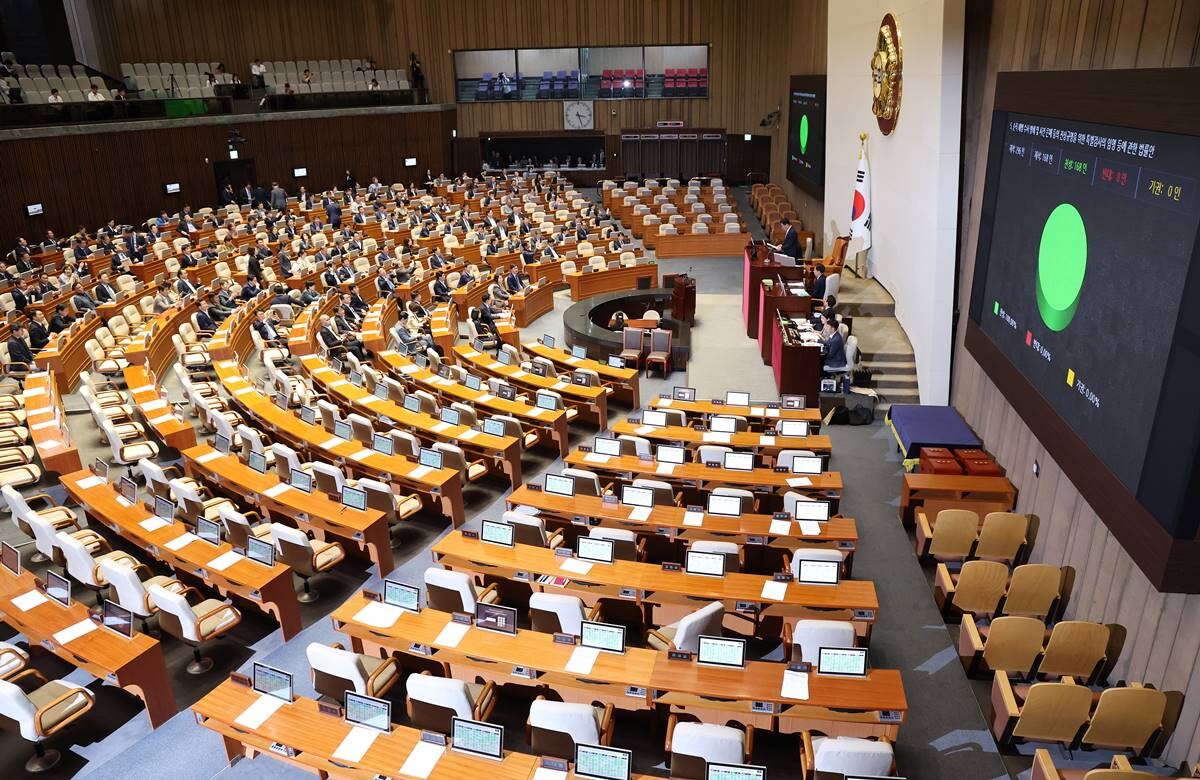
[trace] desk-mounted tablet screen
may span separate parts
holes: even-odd
[[[15,575],[21,574],[21,567],[19,550],[6,542],[0,544],[0,563],[10,572]]]
[[[729,416],[712,416],[709,422],[709,428],[711,432],[734,433],[737,429],[737,420]]]
[[[419,397],[414,394],[406,395],[402,406],[409,412],[417,413],[421,413],[421,402]]]
[[[808,559],[800,557],[797,561],[797,581],[803,584],[832,585],[838,584],[840,575],[840,562]],[[801,557],[804,550],[797,550],[795,554]]]
[[[543,334],[541,339],[541,343],[545,346],[549,348],[554,348],[556,344],[556,341],[554,337],[548,334]]]
[[[607,357],[607,364],[610,368],[625,369],[625,360],[619,356],[611,355]]]
[[[71,584],[68,579],[52,571],[46,572],[46,595],[53,600],[64,606],[70,606],[71,600]]]
[[[684,463],[686,459],[686,452],[685,448],[671,445],[658,445],[656,448],[656,460],[661,463],[667,463],[679,465]]]
[[[828,521],[830,514],[830,502],[826,501],[810,500],[798,500],[795,504],[795,517],[797,520],[810,521]]]
[[[503,755],[504,727],[497,725],[454,717],[452,721],[451,742],[453,750],[494,759],[501,759]]]
[[[292,469],[289,474],[291,486],[307,493],[311,493],[313,488],[313,478],[311,474],[298,469]]]
[[[482,428],[486,435],[501,437],[505,435],[505,426],[503,421],[495,419],[488,419],[483,422]]]
[[[433,469],[439,469],[443,468],[443,453],[437,450],[426,448],[421,448],[419,452],[419,461],[420,465]]]
[[[93,461],[91,472],[107,482],[109,478],[109,464],[105,461],[99,458],[98,458]]]
[[[718,494],[713,493],[708,496],[707,503],[707,512],[711,514],[732,517],[739,517],[742,513],[742,500],[741,496]]]
[[[817,670],[818,674],[854,677],[864,677],[867,672],[867,648],[844,648],[822,647],[819,650]]]
[[[357,510],[364,510],[366,507],[366,494],[365,490],[347,485],[343,485],[340,498],[341,504],[346,507]]]
[[[515,544],[515,529],[510,523],[490,520],[483,520],[481,530],[481,540],[488,543],[511,547]]]
[[[342,420],[338,420],[334,422],[334,427],[333,434],[337,437],[346,440],[350,440],[352,437],[352,430],[349,422]]]
[[[346,722],[354,725],[372,729],[385,733],[391,732],[391,705],[389,701],[359,694],[348,690],[345,694],[344,710]]]
[[[537,376],[545,378],[548,374],[547,366],[540,362],[532,362],[530,365],[530,372]]]
[[[131,504],[137,503],[137,485],[130,477],[123,476],[118,485],[118,493],[127,501]]]
[[[792,458],[791,469],[792,473],[812,475],[818,475],[822,473],[823,464],[821,458],[817,456],[795,456]]]
[[[801,395],[783,395],[781,398],[781,403],[784,409],[800,409],[805,408],[806,400],[805,396]]]
[[[376,398],[382,400],[387,400],[389,396],[388,385],[381,381],[377,381],[372,391],[372,395]]]
[[[547,493],[564,496],[573,496],[575,492],[575,482],[574,477],[562,475],[546,474],[544,478],[544,488]]]
[[[223,454],[229,454],[231,450],[231,442],[229,437],[219,433],[215,435],[214,442],[214,448],[219,452]]]
[[[672,399],[687,402],[692,402],[696,400],[696,389],[691,387],[683,387],[675,386],[672,391]]]
[[[349,383],[361,388],[363,384],[363,374],[358,371],[351,371],[348,376]]]
[[[372,440],[372,449],[384,455],[390,456],[394,454],[394,443],[389,435],[381,433],[374,433]]]
[[[584,620],[581,624],[580,644],[585,647],[589,647],[615,653],[624,653],[626,646],[626,628],[621,625],[603,623]]]
[[[766,767],[753,765],[741,765],[714,763],[709,762],[706,766],[705,780],[766,780]]]
[[[722,553],[712,553],[688,550],[685,556],[685,569],[687,573],[700,575],[721,577],[725,575],[726,556]]]
[[[514,401],[516,398],[516,391],[514,387],[506,383],[499,383],[496,388],[496,394],[505,401]]]
[[[420,590],[413,586],[391,580],[385,580],[383,584],[383,602],[413,612],[420,612],[419,598]]]
[[[749,392],[727,391],[725,401],[727,405],[743,407],[750,405],[750,396]]]
[[[646,409],[642,414],[641,420],[642,424],[657,427],[667,427],[667,416],[665,412],[658,410]]]
[[[626,505],[645,508],[652,508],[654,504],[654,492],[652,488],[641,487],[637,486],[626,485],[622,486],[621,503]]]
[[[454,426],[461,425],[461,416],[458,410],[449,407],[445,407],[441,410],[439,418],[441,422]]]
[[[247,549],[246,554],[249,559],[270,567],[274,566],[274,557],[275,549],[272,543],[250,536],[247,540]]]
[[[465,381],[466,386],[471,390],[478,391],[482,389],[482,382],[481,378],[473,374],[467,374]]]
[[[593,562],[606,563],[612,563],[614,559],[614,551],[615,545],[612,540],[585,536],[579,536],[576,542],[576,555],[579,559]]]
[[[126,638],[131,638],[133,634],[133,616],[131,611],[105,598],[102,608],[101,620],[104,627]]]
[[[289,703],[293,701],[293,679],[290,673],[255,661],[252,672],[253,688],[257,692],[275,697]]]
[[[480,628],[496,631],[512,635],[516,635],[518,613],[516,608],[492,604],[477,603],[475,609],[475,625]]]
[[[801,420],[781,420],[777,428],[779,436],[803,438],[809,436],[809,422]]]
[[[497,355],[497,361],[503,365],[512,365],[513,361],[512,355],[505,350],[501,350]]]
[[[196,522],[196,535],[204,541],[214,545],[219,545],[221,541],[221,524],[204,518],[198,518]]]
[[[263,453],[251,451],[248,458],[248,464],[251,469],[261,474],[265,474],[267,467],[265,456]]]
[[[594,440],[593,449],[598,454],[613,456],[619,456],[621,453],[620,443],[618,439],[608,437],[598,436]]]
[[[553,410],[557,409],[558,399],[554,396],[541,392],[537,392],[535,396],[535,400],[537,408],[548,410]]]
[[[701,635],[698,639],[697,663],[739,669],[744,668],[745,664],[746,641],[742,639],[718,637]]]
[[[169,499],[164,497],[155,495],[153,503],[154,514],[159,518],[170,523],[174,519],[176,508],[176,504]]]
[[[587,359],[587,355],[586,348],[580,345],[572,346],[571,353],[574,358],[581,360]]]
[[[316,421],[317,411],[314,407],[308,406],[302,406],[299,410],[302,421],[312,426]]]
[[[723,466],[727,469],[743,471],[752,471],[755,466],[755,458],[754,453],[729,451],[724,453],[724,459]]]
[[[589,780],[631,780],[632,750],[577,743],[575,747],[574,777]]]

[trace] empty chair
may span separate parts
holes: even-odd
[[[746,726],[746,732],[730,726],[684,721],[679,714],[672,713],[668,719],[666,747],[669,757],[671,777],[693,780],[704,780],[708,763],[731,764],[735,765],[748,763],[753,750],[753,726]]]
[[[643,341],[643,330],[638,328],[627,328],[623,329],[622,342],[622,350],[619,355],[626,365],[636,369],[640,368],[643,351],[642,347]]]
[[[499,595],[495,585],[491,584],[481,591],[466,573],[434,568],[427,568],[424,574],[427,604],[430,608],[446,612],[463,612],[474,614],[476,603],[493,604],[498,603]]]
[[[563,536],[561,531],[557,530],[552,533],[547,533],[544,521],[539,517],[515,511],[505,511],[502,516],[502,521],[512,525],[514,529],[514,538],[516,543],[555,549],[563,545]]]
[[[653,502],[657,505],[672,506],[676,504],[676,497],[670,484],[664,481],[644,478],[635,478],[632,482],[633,487],[640,487],[650,489],[653,493]]]
[[[945,614],[955,612],[970,613],[978,617],[995,614],[1005,593],[1008,582],[1008,569],[1002,563],[976,560],[966,562],[957,576],[952,576],[945,564],[939,564],[935,576],[935,601]]]
[[[529,612],[532,630],[547,633],[567,633],[577,636],[581,634],[581,624],[583,620],[594,620],[598,611],[598,604],[589,615],[581,599],[575,596],[553,593],[535,592],[530,595],[529,604]]]
[[[16,675],[10,680],[0,680],[0,715],[12,722],[23,739],[34,743],[35,753],[25,764],[25,771],[32,773],[44,772],[57,765],[61,757],[60,751],[44,749],[43,740],[57,734],[88,712],[94,704],[94,696],[90,690],[79,685],[62,681],[47,681],[37,670],[29,669]],[[28,693],[17,685],[16,680],[31,679],[41,684]]]
[[[740,546],[734,542],[718,540],[702,540],[694,540],[687,548],[691,551],[722,555],[726,558],[725,567],[725,572],[737,572],[741,570],[740,553]]]
[[[328,570],[344,559],[345,554],[340,542],[327,542],[309,538],[303,531],[280,523],[271,523],[271,535],[281,560],[291,568],[302,580],[302,591],[296,598],[302,603],[309,603],[316,600],[318,593],[310,587],[310,579],[317,574]]]
[[[449,735],[452,730],[452,719],[456,717],[470,720],[487,721],[496,705],[495,684],[490,681],[483,685],[471,684],[458,680],[432,676],[425,672],[408,676],[406,683],[406,710],[413,727]]]
[[[347,691],[378,698],[384,696],[401,677],[399,666],[395,658],[389,656],[384,658],[346,650],[336,644],[331,646],[313,642],[306,647],[306,654],[310,667],[313,686],[317,694],[343,703]]]
[[[1164,728],[1164,719],[1171,694],[1135,683],[1128,687],[1108,688],[1101,693],[1087,729],[1080,741],[1085,748],[1101,748],[1113,750],[1128,750],[1143,758],[1150,755]]]
[[[698,640],[700,635],[721,636],[724,611],[722,602],[715,601],[685,616],[675,623],[656,629],[649,630],[646,638],[647,646],[660,651],[675,649],[696,652],[698,648]]]
[[[601,706],[547,700],[539,695],[531,705],[526,721],[527,741],[535,754],[574,760],[576,744],[610,745],[614,726],[613,712],[615,708],[611,702]]]
[[[123,562],[100,558],[95,562],[116,596],[115,601],[121,606],[129,610],[143,622],[143,628],[149,618],[158,611],[151,602],[147,588],[154,586],[162,587],[177,593],[184,590],[185,586],[173,577],[162,575],[151,576],[144,580],[139,575],[139,571],[148,572],[144,567],[132,567]]]
[[[1074,683],[1067,678],[1060,682],[1042,682],[1034,684],[1024,691],[1012,688],[1004,674],[997,672],[994,677],[993,687],[994,717],[992,725],[993,735],[1003,748],[1017,741],[1054,742],[1074,747],[1088,722],[1093,696],[1089,688]]]
[[[784,622],[785,657],[792,662],[805,662],[816,665],[818,661],[820,647],[842,648],[855,648],[855,631],[851,621],[839,620],[797,619],[793,627],[788,621]]]
[[[62,565],[68,577],[98,594],[109,586],[98,564],[103,560],[135,568],[141,567],[139,562],[127,553],[120,551],[104,551],[108,545],[101,545],[99,550],[89,549],[87,542],[92,540],[63,532],[59,532],[56,537],[56,553],[53,557],[55,564]],[[93,552],[101,552],[96,557]],[[99,594],[96,602],[100,601]]]
[[[880,777],[893,776],[895,769],[894,749],[886,738],[874,739],[847,736],[829,737],[816,732],[804,731],[802,735],[801,748],[801,767],[805,777],[812,777],[816,773],[830,773],[835,776],[867,776]]]
[[[248,517],[252,516],[258,518],[256,513],[249,511],[243,513],[234,508],[232,504],[224,504],[218,507],[218,516],[226,532],[226,537],[230,544],[243,550],[248,549],[248,540],[252,537],[271,542],[271,532],[270,523],[260,523],[252,526]]]
[[[1026,564],[1014,568],[1000,612],[1009,615],[1025,615],[1045,620],[1056,618],[1073,582],[1073,569],[1045,564]]]
[[[917,554],[921,557],[931,557],[940,561],[965,560],[971,556],[978,536],[979,524],[978,516],[974,511],[966,509],[943,509],[937,513],[932,532],[927,523],[925,513],[918,513],[916,537],[917,541]]]
[[[458,470],[470,482],[476,481],[487,475],[487,464],[483,461],[468,461],[464,451],[456,445],[445,442],[434,442],[433,449],[442,453],[444,467]]]
[[[159,609],[159,624],[163,630],[192,647],[194,660],[186,667],[188,674],[198,675],[208,671],[213,665],[212,659],[201,655],[200,647],[202,643],[215,639],[235,627],[241,620],[240,612],[232,605],[217,599],[205,599],[196,589],[189,587],[179,594],[160,587],[151,585],[149,589],[151,604]],[[194,598],[198,603],[192,604],[188,597]]]
[[[617,436],[622,455],[634,455],[640,457],[652,455],[653,451],[652,446],[649,440],[642,437],[621,434]]]
[[[1044,624],[1035,618],[1019,616],[1004,616],[993,619],[987,629],[986,636],[982,638],[974,620],[965,615],[960,633],[959,646],[960,654],[969,675],[984,671],[1026,676],[1034,667],[1043,649]]]
[[[581,469],[567,467],[562,470],[562,475],[572,477],[575,482],[575,492],[580,495],[584,495],[600,497],[610,491],[602,486],[597,475],[591,472]]]
[[[43,493],[31,496],[27,498],[12,486],[5,484],[0,489],[11,516],[21,530],[28,536],[36,540],[34,528],[30,521],[31,516],[38,522],[55,533],[72,529],[76,532],[80,531],[79,521],[74,512],[68,507],[54,505],[49,496]],[[44,553],[39,549],[31,558],[32,562],[38,563],[46,561],[50,553]],[[46,508],[39,510],[31,509],[30,501],[46,504]]]
[[[588,534],[589,538],[602,539],[613,542],[613,549],[614,559],[619,560],[637,561],[641,559],[643,550],[643,544],[638,538],[636,532],[626,529],[619,529],[599,527],[591,527]]]
[[[0,679],[7,679],[15,675],[27,666],[29,659],[28,653],[17,646],[6,642],[0,642]]]

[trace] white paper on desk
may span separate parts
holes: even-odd
[[[162,399],[157,399],[141,405],[141,409],[145,412],[153,411],[167,406],[167,401]]]
[[[315,374],[336,373],[331,366],[322,366],[314,371],[312,372]]]
[[[428,742],[418,741],[414,746],[412,751],[408,756],[399,770],[399,774],[424,780],[429,777],[446,750],[444,746]]]
[[[64,446],[61,440],[54,439],[43,441],[39,446],[43,449],[50,450],[60,448]]]
[[[809,700],[809,676],[807,672],[802,672],[786,670],[784,673],[780,694],[781,698],[800,700]]]
[[[776,444],[776,439],[774,435],[760,435],[759,444],[761,446],[772,446]]]
[[[495,398],[496,397],[488,393],[484,393],[477,397],[476,402],[479,403],[486,403]]]
[[[421,370],[419,367],[414,364],[411,363],[400,366],[399,370],[403,373],[407,375],[414,374]]]
[[[164,544],[167,549],[174,551],[178,551],[190,543],[200,538],[191,532],[185,532],[180,536]]]
[[[98,625],[90,619],[86,618],[53,634],[53,638],[59,645],[64,645],[97,629]]]
[[[356,763],[361,760],[376,739],[382,732],[372,729],[357,726],[352,728],[333,753],[334,759]]]
[[[520,378],[528,374],[522,369],[517,369],[511,374],[515,378]]]
[[[39,387],[37,388],[29,389],[25,389],[23,393],[24,397],[34,397],[46,394],[46,389],[43,387]]]
[[[459,439],[466,440],[472,440],[480,434],[480,431],[473,428],[467,428],[463,433],[458,436]]]
[[[814,521],[799,521],[800,534],[807,536],[819,536],[822,530],[820,522]]]
[[[373,453],[372,449],[364,448],[351,454],[350,459],[357,461],[362,461],[369,457]]]
[[[786,479],[788,485],[794,487],[805,487],[813,485],[812,480],[807,477],[796,477]]]
[[[729,443],[731,440],[731,434],[728,433],[708,431],[703,434],[703,441],[708,442],[713,442],[725,444]]]
[[[132,507],[133,503],[121,495],[116,495],[115,499],[119,505],[126,507]]]
[[[341,379],[331,382],[329,386],[331,389],[335,389],[345,385],[350,384],[347,380]]]
[[[782,601],[786,596],[787,586],[787,582],[777,582],[772,580],[764,581],[761,596],[765,599],[776,601]]]
[[[275,498],[287,492],[291,487],[286,483],[281,482],[263,491],[263,495],[271,498]]]
[[[233,394],[238,396],[255,391],[255,388],[252,386],[245,386],[237,389],[233,391]]]
[[[651,508],[647,507],[635,507],[631,509],[627,519],[640,522],[644,522],[649,519],[651,512]]]
[[[399,353],[393,350],[385,350],[378,353],[381,357],[387,358],[395,356]]]
[[[574,649],[570,658],[565,667],[565,671],[570,673],[577,674],[586,675],[590,674],[599,655],[600,650],[596,648],[579,646]]]
[[[655,405],[660,408],[666,408],[671,406],[674,400],[669,398],[667,399],[659,399]]]
[[[586,575],[592,570],[592,563],[571,558],[569,559],[564,559],[560,565],[561,570],[581,575]]]
[[[319,445],[324,449],[330,449],[336,447],[341,444],[344,440],[338,437],[334,437]]]
[[[635,434],[639,436],[644,436],[656,430],[655,426],[646,425],[642,425],[635,429]]]
[[[208,452],[195,458],[196,462],[201,464],[210,462],[211,461],[223,457],[223,453],[215,450],[214,451]]]
[[[766,411],[766,417],[778,418],[780,416],[780,412],[778,408],[767,408]]]
[[[243,711],[235,720],[236,724],[252,730],[259,728],[279,709],[285,704],[283,700],[267,694],[261,694],[257,700]]]
[[[414,479],[420,479],[434,470],[430,467],[422,465],[418,465],[405,476]]]
[[[176,420],[173,414],[168,413],[148,420],[153,425],[160,425],[170,421]]]
[[[12,605],[23,612],[28,611],[50,600],[44,594],[37,590],[32,590],[11,599]]]
[[[545,410],[540,407],[534,407],[529,410],[529,415],[533,417],[539,417],[543,414]]]
[[[607,463],[611,459],[609,455],[593,452],[589,452],[584,455],[583,462],[602,464]]]
[[[700,527],[703,525],[704,517],[704,513],[701,511],[686,511],[683,520],[683,525],[691,527]]]
[[[771,535],[780,536],[789,535],[792,529],[790,520],[775,520],[773,519],[770,524],[769,532]]]
[[[766,410],[765,407],[750,406],[750,416],[763,416]]]
[[[565,362],[571,365],[577,365],[580,361],[579,359],[573,356],[569,357],[565,358]]]
[[[58,423],[57,420],[49,420],[31,425],[30,428],[32,430],[40,430],[45,429],[51,427],[57,427]]]
[[[435,646],[451,648],[456,648],[461,641],[470,629],[470,624],[458,623],[450,620],[435,639],[433,643]]]
[[[206,568],[215,571],[224,571],[245,557],[233,550],[230,550],[213,559],[207,564]]]
[[[77,483],[77,488],[85,490],[100,486],[105,484],[105,480],[98,476],[93,475],[80,480]]]
[[[140,527],[149,532],[152,532],[171,525],[171,523],[156,516],[151,516],[139,522]]]
[[[473,358],[478,356],[481,354],[477,351],[473,350],[468,350],[463,353],[464,357],[469,358]]]
[[[557,391],[566,388],[568,385],[568,383],[561,381],[557,381],[552,387],[552,389]]]
[[[436,433],[440,433],[454,426],[449,423],[443,421],[437,423],[432,426],[431,430]]]
[[[515,514],[519,514],[535,517],[540,515],[540,511],[538,508],[526,505],[519,505],[512,510]]]
[[[567,780],[569,774],[563,771],[551,769],[544,767],[538,767],[529,780]]]
[[[659,475],[671,475],[675,468],[676,464],[670,463],[658,463],[655,473]]]
[[[400,607],[380,602],[369,602],[354,615],[353,620],[376,628],[391,628],[405,611]]]

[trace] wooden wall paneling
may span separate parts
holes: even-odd
[[[1128,629],[1128,639],[1113,679],[1145,680],[1165,689],[1184,690],[1186,697],[1184,709],[1164,757],[1170,762],[1195,761],[1200,755],[1200,595],[1165,594],[1156,592],[1005,399],[962,346],[962,326],[956,336],[952,401],[997,453],[1020,492],[1017,510],[1039,514],[1041,527],[1032,560],[1075,567],[1078,572],[1075,594],[1068,607],[1068,617],[1119,622]],[[1184,66],[1200,64],[1200,3],[1189,0],[991,0],[967,5],[967,71],[964,112],[960,303],[965,310],[971,286],[996,72],[1007,70]],[[1040,478],[1031,473],[1035,459],[1041,466]]]

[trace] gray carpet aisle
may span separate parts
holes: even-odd
[[[841,511],[858,519],[861,540],[854,571],[855,578],[875,580],[880,600],[880,618],[872,636],[871,665],[903,670],[910,711],[896,747],[900,771],[911,779],[976,778],[987,780],[1008,776],[953,649],[951,638],[934,605],[927,578],[916,561],[911,541],[896,517],[901,468],[888,430],[878,423],[863,427],[828,427],[834,448],[833,466],[843,473],[846,486]],[[143,712],[112,719],[94,741],[69,748],[75,754],[63,765],[88,778],[169,777],[178,780],[243,777],[264,778],[310,776],[267,757],[226,767],[219,737],[197,725],[187,706],[226,674],[215,669],[211,679],[172,674],[181,711],[167,725],[152,731]],[[770,367],[763,365],[755,343],[745,338],[741,315],[741,258],[663,261],[662,274],[691,269],[700,291],[693,342],[698,347],[690,366],[667,379],[642,380],[644,400],[677,384],[696,387],[701,396],[722,397],[727,389],[749,390],[758,399],[776,395]],[[305,631],[284,646],[280,633],[268,626],[249,634],[245,651],[215,650],[245,671],[255,659],[293,672],[298,694],[312,695],[304,648],[311,642],[346,641],[332,630],[327,614],[354,590],[379,579],[359,567],[313,580],[323,597],[304,611]],[[428,548],[449,529],[439,517],[409,523],[392,577],[419,585],[430,560]],[[634,769],[664,775],[655,765],[663,744],[637,717],[620,720],[616,743],[647,752]],[[468,528],[503,512],[506,485],[485,480],[467,492]],[[570,303],[566,292],[556,294],[555,308],[522,334],[526,341],[544,333],[562,337],[561,315]],[[87,416],[71,415],[71,427],[84,446],[85,462],[98,453]],[[561,468],[561,461],[537,455],[526,460],[525,480],[534,482],[548,469]],[[10,736],[0,737],[0,752],[24,755],[27,745]],[[736,193],[742,212],[757,236],[761,231],[740,187]],[[792,750],[795,743],[764,735],[764,748],[774,758],[776,749]],[[503,718],[510,731],[519,731],[522,708],[518,706]],[[88,674],[63,668],[69,679],[97,687]],[[173,664],[180,644],[167,637],[168,662]],[[572,447],[590,439],[592,433],[572,432]],[[628,416],[630,409],[611,409],[612,421]],[[0,538],[14,537],[12,524],[1,525]],[[787,771],[772,777],[796,777]]]

